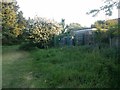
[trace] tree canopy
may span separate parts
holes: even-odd
[[[107,21],[103,20],[99,20],[94,23],[94,26],[98,29],[108,29],[117,25],[118,25],[118,19],[113,19],[109,20],[105,20]]]
[[[83,27],[78,23],[70,23],[68,26],[68,30],[74,30],[81,29]]]
[[[18,6],[16,1],[12,2],[0,2],[1,6],[2,4],[2,9],[0,13],[0,18],[2,18],[2,23],[1,21],[2,29],[2,37],[3,41],[7,41],[6,42],[10,41],[11,38],[15,38],[22,34],[23,29],[25,29],[25,20],[23,16],[22,11],[19,12],[18,10],[19,8],[19,6]]]
[[[62,31],[62,26],[58,23],[53,20],[49,20],[44,18],[38,17],[33,18],[35,19],[29,19],[28,22],[28,30],[26,31],[28,34],[28,40],[33,43],[36,44],[40,44],[38,45],[42,47],[47,46],[47,44],[49,44],[51,40],[55,35],[59,35]]]

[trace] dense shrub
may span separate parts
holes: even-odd
[[[37,17],[34,19],[29,19],[28,22],[28,30],[25,31],[28,33],[27,39],[29,39],[27,40],[34,43],[38,46],[36,47],[42,48],[46,48],[50,46],[51,43],[52,45],[51,41],[52,43],[52,38],[55,36],[60,34],[62,29],[61,30],[61,25],[58,23],[52,20],[48,20],[44,18]]]
[[[24,43],[20,45],[19,49],[22,50],[28,51],[33,50],[35,50],[37,48],[35,44],[27,42],[28,43]]]
[[[20,42],[18,38],[20,34],[21,35],[22,34],[24,29],[25,29],[26,25],[26,21],[24,17],[23,18],[23,14],[22,11],[19,11],[19,6],[17,5],[17,1],[15,0],[12,1],[14,2],[5,2],[7,1],[0,2],[0,5],[2,9],[0,13],[0,20],[2,17],[2,22],[0,22],[0,28],[2,25],[2,41],[3,43],[1,44],[6,45],[11,45],[18,44]]]

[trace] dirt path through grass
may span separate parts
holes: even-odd
[[[21,51],[13,51],[11,52],[7,52],[3,54],[2,55],[3,61],[4,59],[3,64],[5,61],[5,64],[9,63],[13,64],[12,63],[17,60],[21,60],[27,57],[28,57],[29,54],[27,52]]]
[[[30,86],[25,84],[27,83],[28,85],[28,81],[26,77],[29,77],[25,75],[29,75],[26,73],[29,73],[29,71],[31,68],[29,66],[31,62],[29,62],[30,58],[29,57],[29,53],[24,51],[19,51],[15,49],[17,48],[11,49],[13,48],[8,48],[8,49],[3,51],[2,58],[2,66],[3,66],[2,68],[3,82],[2,84],[3,88],[8,88],[6,87],[10,88],[14,88],[17,87],[15,88],[23,87],[23,88],[28,86]]]

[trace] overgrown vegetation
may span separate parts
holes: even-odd
[[[23,17],[22,11],[19,11],[19,7],[16,2],[5,3],[7,2],[0,2],[0,6],[2,3],[2,12],[0,12],[0,19],[2,18],[4,22],[0,22],[0,25],[2,25],[2,33],[1,35],[2,39],[3,49],[2,55],[3,59],[3,88],[43,88],[41,87],[48,88],[77,88],[118,88],[120,83],[119,77],[120,75],[120,69],[119,71],[120,64],[119,57],[120,59],[120,54],[118,42],[119,42],[120,30],[120,26],[118,22],[110,21],[99,21],[95,22],[95,25],[98,30],[94,33],[93,41],[94,39],[93,44],[86,46],[87,45],[75,46],[77,45],[71,46],[67,46],[63,47],[62,44],[59,48],[59,39],[66,36],[70,36],[70,32],[77,29],[84,28],[80,24],[76,23],[72,23],[69,25],[65,25],[65,19],[62,19],[61,23],[56,22],[53,20],[42,18],[37,16],[33,19],[29,18],[28,20]],[[117,42],[115,42],[117,47],[111,47],[112,40],[114,37]]]
[[[92,48],[87,46],[75,47],[52,48],[50,49],[40,49],[34,50],[30,52],[20,51],[18,51],[18,46],[7,46],[3,47],[3,88],[40,88],[44,87],[49,88],[96,88],[118,88],[120,83],[119,76],[120,76],[119,71],[120,63],[118,59],[120,55],[116,50],[116,49],[107,48],[103,48],[99,49],[97,47]]]
[[[26,22],[24,16],[23,18],[23,14],[22,11],[18,11],[19,7],[20,6],[18,6],[16,1],[8,3],[3,1],[4,2],[0,2],[0,5],[3,7],[1,7],[2,9],[0,13],[0,18],[2,21],[1,23],[2,27],[2,44],[5,45],[10,45],[15,44],[19,42],[21,41],[19,39],[21,38],[17,38],[21,35],[22,35],[23,31],[26,27]]]
[[[26,38],[25,38],[27,42],[30,42],[28,43],[33,44],[40,48],[46,48],[50,46],[53,46],[51,45],[52,43],[51,44],[53,37],[58,35],[62,32],[61,25],[60,27],[59,23],[56,22],[51,20],[44,19],[44,18],[37,17],[33,20],[34,19],[29,19],[28,24],[28,29],[23,33],[27,33]]]

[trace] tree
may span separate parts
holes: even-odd
[[[22,34],[24,29],[25,29],[27,24],[26,20],[23,16],[23,12],[21,10],[19,13],[18,11],[17,18],[17,22],[19,26],[17,27],[21,28],[20,35]]]
[[[30,42],[37,45],[37,46],[41,48],[45,48],[49,46],[49,45],[52,40],[52,39],[55,35],[59,35],[62,31],[62,28],[57,22],[45,19],[46,18],[35,17],[35,19],[30,19],[32,20],[29,19],[30,22],[29,23],[28,27],[29,27],[27,31],[29,34],[28,33],[28,38],[29,42]]]
[[[92,16],[94,17],[95,16],[101,11],[105,11],[105,15],[111,16],[112,15],[112,11],[113,7],[117,7],[115,8],[120,9],[120,1],[118,0],[104,0],[104,4],[106,4],[102,6],[98,9],[94,9],[86,13],[89,14],[94,14]]]
[[[105,34],[105,37],[106,35],[108,39],[109,37],[110,48],[111,46],[112,41],[111,43],[113,37],[114,39],[116,36],[117,40],[117,43],[119,43],[120,33],[120,26],[119,28],[120,24],[120,20],[118,17],[118,20],[112,20],[114,21],[109,20],[105,22],[106,23],[102,25],[102,27],[105,26],[103,27],[108,29]],[[117,7],[115,8],[120,9],[120,1],[118,0],[113,1],[115,0],[104,0],[105,5],[102,6],[98,9],[91,10],[90,12],[87,12],[87,14],[93,14],[93,17],[97,15],[100,11],[105,11],[105,15],[111,16],[112,14],[113,7]],[[104,35],[102,34],[99,36],[101,37]],[[119,45],[120,44],[117,44],[117,48]],[[99,25],[96,26],[100,26],[101,29],[100,23]]]
[[[82,28],[82,26],[78,23],[70,23],[68,26],[67,30],[69,31],[70,30],[77,30]]]
[[[104,30],[102,29],[108,29],[112,27],[113,27],[118,24],[118,20],[117,19],[114,19],[110,20],[105,20],[107,21],[103,20],[99,20],[94,23],[94,25],[96,28],[102,30],[100,29]]]
[[[116,25],[120,24],[118,23],[118,19],[111,19],[113,20],[108,20],[105,22],[107,30],[108,29],[112,27],[116,27]]]
[[[118,38],[119,34],[120,36],[119,24],[117,19],[113,19],[111,20],[103,21],[99,21],[95,22],[95,25],[98,30],[96,31],[95,32],[95,38],[96,42],[105,43],[109,43],[111,48],[112,43],[112,39],[114,38]],[[104,30],[105,29],[107,30]]]
[[[118,49],[119,45],[118,43],[120,43],[119,41],[120,39],[120,25],[118,24],[114,24],[110,26],[107,32],[107,35],[109,39],[110,48],[112,45],[112,39],[115,38],[116,38],[117,41],[116,44],[117,42],[116,46]],[[114,41],[114,43],[115,43],[115,42]]]
[[[105,29],[106,27],[105,20],[99,20],[95,22],[94,25],[97,29],[102,30],[100,29]]]
[[[18,12],[19,6],[18,6],[16,1],[13,2],[0,2],[1,5],[2,3],[2,11],[0,13],[0,17],[2,17],[2,24],[1,22],[2,26],[2,34],[3,38],[2,36],[3,41],[3,45],[5,43],[10,43],[8,42],[13,43],[10,41],[13,41],[21,34],[23,29],[25,28],[25,24],[20,22],[24,22],[25,21],[21,20],[22,15],[21,12]],[[19,15],[21,14],[21,16]]]

